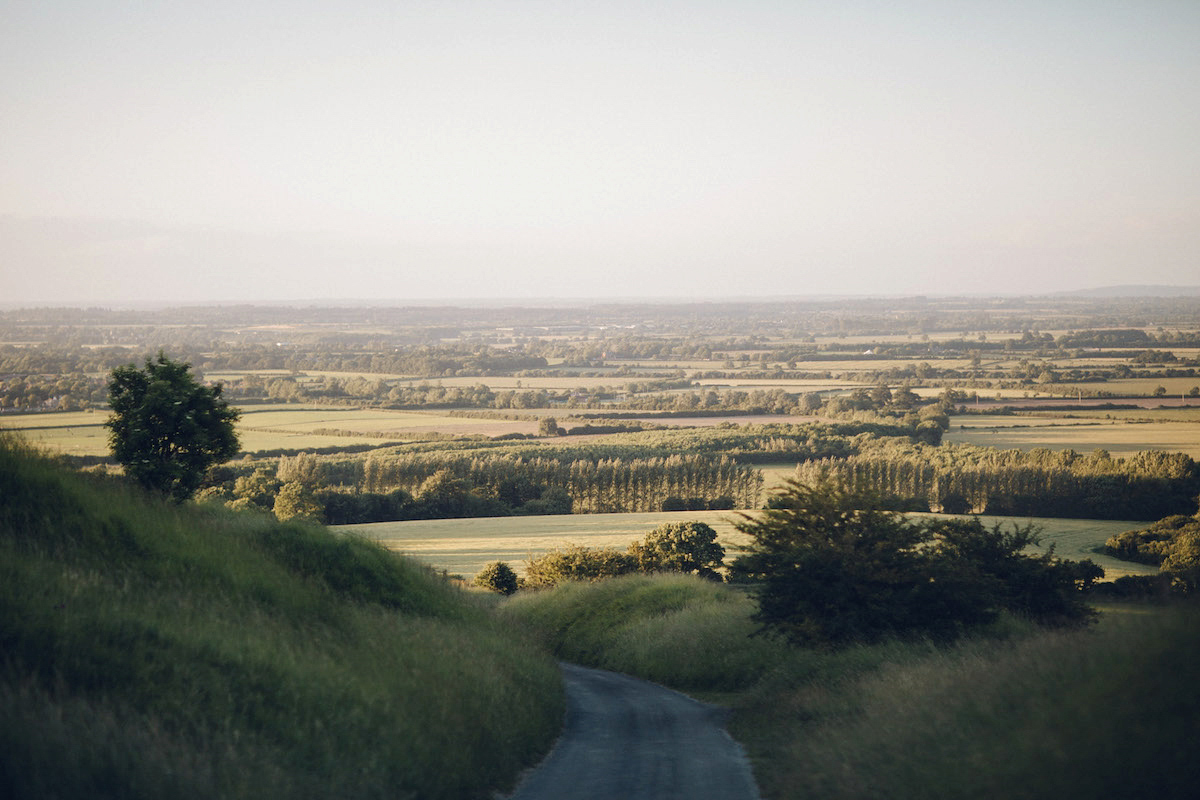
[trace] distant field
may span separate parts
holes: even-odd
[[[1058,394],[1070,397],[1081,391],[1085,394],[1103,392],[1118,396],[1151,396],[1159,386],[1163,387],[1169,397],[1178,398],[1189,393],[1193,387],[1200,386],[1200,377],[1185,377],[1181,378],[1140,378],[1114,379],[1102,382],[1059,384],[1050,384],[1046,386]]]
[[[475,434],[494,436],[509,433],[536,433],[538,422],[530,420],[509,420],[451,416],[441,412],[404,411],[345,407],[323,407],[281,404],[242,407],[243,415],[237,426],[243,449],[252,452],[265,450],[333,447],[357,444],[377,444],[390,438],[398,440],[437,433],[459,436]],[[17,428],[30,440],[56,451],[78,456],[100,456],[108,454],[107,432],[102,425],[108,415],[104,412],[64,412],[56,413],[0,416],[0,428]],[[322,429],[340,431],[347,435],[319,433]]]
[[[370,380],[391,380],[412,377],[408,375],[352,371],[306,370],[296,372],[291,370],[220,370],[203,372],[206,381],[229,381],[241,379],[248,376],[255,376],[263,378],[295,377],[301,380],[306,377],[336,378],[342,380],[357,378],[364,378]]]
[[[938,342],[965,339],[970,340],[976,338],[976,334],[961,331],[951,332],[945,331],[925,334],[917,334],[905,332],[848,336],[839,336],[819,335],[814,337],[815,343],[850,346],[855,345],[868,345],[878,343],[903,344],[923,341]],[[987,332],[987,341],[1019,340],[1023,334],[1019,333]]]
[[[638,421],[668,426],[687,427],[712,427],[728,423],[736,425],[803,424],[820,420],[820,417],[804,415],[734,414],[722,414],[711,416],[684,417],[680,416],[661,416],[650,413],[640,416],[609,420],[601,419],[591,420],[590,424],[600,425],[607,424],[619,424],[623,422]],[[565,411],[529,410],[529,413],[554,414],[565,427],[571,428],[575,423],[563,423]],[[595,413],[595,409],[577,409],[573,411],[580,414]],[[583,421],[578,424],[589,424]]]
[[[976,417],[958,416],[951,418],[951,427],[944,437],[944,441],[1011,449],[1027,450],[1042,447],[1053,450],[1073,449],[1082,453],[1104,448],[1116,457],[1150,449],[1184,453],[1200,461],[1200,423],[1183,421],[1190,418],[1189,413],[1181,410],[1173,418],[1163,415],[1164,422],[1138,422],[1133,419],[1144,419],[1148,411],[1131,412],[1124,418],[1103,419],[1105,414],[1117,414],[1122,412],[1097,412],[1076,418],[1005,415]]]
[[[562,375],[542,377],[515,377],[501,376],[479,377],[416,378],[399,381],[399,385],[414,386],[425,384],[436,386],[467,388],[483,384],[494,390],[525,390],[529,389],[564,390],[576,388],[620,387],[631,381],[643,381],[652,379],[646,376],[614,374],[610,376],[596,377],[577,377]]]
[[[102,426],[108,416],[108,412],[69,412],[38,414],[8,415],[0,416],[0,429],[19,430],[25,439],[53,451],[80,456],[103,456],[109,453],[106,429]]]
[[[1200,400],[1194,406],[1145,409],[1090,410],[1084,409],[1077,411],[1073,410],[1063,415],[1070,418],[1083,420],[1092,419],[1097,419],[1125,421],[1174,422],[1187,422],[1200,425]]]
[[[335,429],[371,437],[406,436],[434,433],[461,435],[479,434],[493,436],[508,433],[536,433],[537,421],[495,419],[448,415],[443,412],[408,411],[383,409],[340,408],[336,407],[258,410],[253,407],[246,407],[239,428],[247,432],[271,432],[285,437],[292,434],[305,435],[320,429]]]
[[[616,547],[622,549],[664,522],[698,520],[711,525],[732,558],[734,549],[748,540],[733,527],[737,512],[662,512],[658,513],[543,516],[393,522],[338,526],[337,530],[379,541],[389,548],[415,557],[438,569],[468,577],[492,561],[506,561],[521,575],[526,559],[570,543],[591,547]],[[1090,558],[1104,568],[1109,579],[1128,574],[1152,574],[1156,568],[1124,562],[1091,552],[1111,535],[1143,525],[1137,522],[1051,519],[1033,519],[1044,528],[1044,544],[1056,543],[1056,555],[1070,559]],[[1031,520],[982,516],[984,524],[1013,521],[1022,524]]]
[[[775,464],[763,464],[758,466],[763,475],[764,480],[763,485],[764,490],[769,491],[774,488],[781,486],[785,480],[795,477],[796,462],[787,462]]]

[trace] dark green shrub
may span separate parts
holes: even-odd
[[[516,574],[506,562],[492,562],[485,566],[475,577],[473,583],[477,586],[489,589],[507,596],[515,593],[518,588],[518,579]]]
[[[556,549],[536,558],[532,558],[526,562],[526,585],[533,587],[550,587],[569,580],[594,580],[637,572],[637,561],[632,555],[610,548],[591,549],[576,545],[569,545],[563,549]]]
[[[702,577],[719,579],[718,569],[724,566],[724,549],[716,540],[716,531],[702,521],[664,523],[649,533],[642,542],[631,543],[628,551],[636,560],[639,570],[645,572],[671,572],[696,573]]]

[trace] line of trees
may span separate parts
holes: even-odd
[[[1172,515],[1159,520],[1146,528],[1125,531],[1106,540],[1106,553],[1119,559],[1160,566],[1164,572],[1172,572],[1188,580],[1193,590],[1200,582],[1200,516]]]
[[[884,497],[892,508],[960,513],[1111,519],[1152,519],[1175,514],[1194,514],[1200,486],[1200,467],[1186,454],[1146,451],[1124,459],[1113,457],[1101,449],[1085,456],[1069,450],[1055,453],[1044,449],[1003,451],[964,445],[944,445],[938,448],[912,447],[901,453],[891,447],[842,458],[819,459],[798,465],[795,478],[807,484],[825,479],[848,491],[874,493]]]
[[[260,464],[250,472],[238,465],[215,468],[197,498],[243,509],[257,509],[284,518],[301,516],[330,524],[523,514],[548,514],[751,508],[758,505],[764,479],[759,471],[724,456],[686,455],[634,458],[536,457],[507,453],[441,452],[373,453],[364,459],[324,458],[305,453],[281,457],[275,466]]]
[[[527,486],[561,490],[571,497],[575,513],[659,511],[671,498],[725,498],[729,507],[751,508],[757,505],[762,486],[761,472],[725,456],[683,455],[641,458],[561,458],[498,454],[411,453],[395,455],[373,454],[362,460],[362,477],[356,485],[366,491],[384,491],[399,488],[414,492],[433,474],[442,470],[505,501],[518,500]],[[281,460],[281,476],[286,481],[294,478],[321,481],[317,462],[299,457]],[[298,478],[314,470],[315,478]]]

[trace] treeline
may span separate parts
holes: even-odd
[[[562,492],[571,499],[571,511],[578,513],[635,512],[660,511],[664,505],[682,498],[703,498],[719,507],[756,508],[762,486],[761,472],[724,456],[683,455],[635,458],[530,457],[508,454],[411,453],[391,455],[373,453],[366,458],[342,461],[301,456],[281,459],[278,474],[282,481],[297,481],[311,485],[342,486],[371,493],[399,489],[419,493],[426,480],[443,470],[472,489],[518,508],[547,492]]]
[[[945,444],[941,447],[884,448],[843,458],[820,459],[797,465],[797,480],[810,483],[826,476],[845,491],[874,493],[883,496],[893,508],[958,513],[1109,519],[1152,519],[1180,513],[1194,513],[1200,485],[1200,468],[1185,454],[1150,451],[1115,460],[1103,449],[1084,456],[1069,450],[1055,453],[1041,448],[1027,452]]]
[[[755,508],[759,502],[763,479],[759,470],[737,463],[727,456],[681,455],[633,458],[556,457],[552,455],[532,457],[509,453],[431,452],[373,453],[365,458],[319,457],[305,453],[281,457],[274,466],[258,464],[251,471],[235,465],[213,469],[197,500],[222,502],[234,508],[268,511],[281,518],[306,517],[334,524],[419,519],[537,514],[640,512],[665,510]]]
[[[21,376],[9,379],[0,379],[0,410],[16,412],[41,411],[67,411],[84,410],[104,402],[107,396],[105,380],[78,373],[53,376],[37,374]]]
[[[1146,528],[1125,531],[1106,540],[1106,554],[1120,559],[1158,566],[1168,570],[1186,567],[1195,568],[1200,567],[1200,520],[1197,516],[1173,515],[1159,520]]]
[[[418,443],[375,449],[361,455],[299,453],[268,460],[245,460],[213,469],[200,496],[241,507],[256,507],[288,516],[301,513],[335,524],[409,519],[520,514],[627,512],[759,507],[763,476],[752,464],[851,456],[877,447],[881,436],[914,446],[914,428],[895,421],[848,421],[830,424],[774,425],[661,430],[612,435],[601,442],[567,443],[561,439],[534,443],[469,440]]]

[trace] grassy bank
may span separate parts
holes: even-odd
[[[423,567],[369,543],[314,527],[279,524],[258,516],[152,502],[114,485],[67,472],[5,439],[0,445],[0,793],[12,797],[251,797],[256,798],[482,797],[511,783],[519,770],[536,759],[558,732],[562,711],[560,678],[552,660],[522,644],[469,597]]]
[[[522,621],[565,658],[640,675],[682,689],[717,695],[732,708],[731,731],[748,749],[766,797],[922,798],[1140,796],[1191,797],[1200,773],[1192,754],[1200,744],[1200,695],[1195,666],[1200,660],[1200,613],[1194,608],[1145,608],[1109,610],[1095,628],[1071,632],[1042,631],[1009,618],[976,637],[942,649],[925,643],[894,642],[830,652],[789,647],[764,637],[749,637],[751,602],[732,588],[680,577],[631,577],[594,584],[572,584],[545,592],[516,596],[505,604],[504,613]]]
[[[518,593],[503,604],[502,614],[527,626],[539,640],[559,656],[573,662],[634,674],[677,688],[694,691],[728,691],[749,687],[788,653],[783,644],[761,637],[750,638],[755,626],[749,617],[753,607],[745,595],[713,582],[679,575],[633,575],[594,583],[569,582],[547,591]]]

